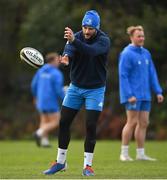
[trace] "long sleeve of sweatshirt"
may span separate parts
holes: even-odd
[[[68,56],[68,57],[72,58],[73,57],[76,50],[76,49],[71,43],[67,42],[64,48],[63,55],[63,56],[67,54]]]
[[[75,39],[71,44],[76,48],[77,48],[78,51],[83,52],[86,54],[93,56],[97,56],[97,55],[105,53],[109,50],[110,46],[110,42],[109,38],[105,36],[101,36],[96,42],[92,44],[88,44],[83,42],[80,40],[76,38]]]

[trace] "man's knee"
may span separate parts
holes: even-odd
[[[147,120],[140,120],[138,123],[141,128],[147,128],[149,124],[149,121]]]
[[[128,120],[127,121],[126,125],[131,128],[133,128],[137,125],[137,121],[138,122],[136,118],[132,118],[134,119]]]
[[[97,122],[95,121],[88,121],[86,124],[86,128],[91,131],[93,131],[97,128],[96,127]]]
[[[96,127],[97,123],[100,113],[99,111],[89,110],[87,110],[86,126],[87,133],[90,134],[94,135],[96,132]]]
[[[61,112],[60,127],[60,129],[65,129],[69,128],[74,118],[78,111],[78,110],[73,109],[63,106]]]
[[[64,118],[62,120],[61,118],[59,125],[60,123],[60,128],[59,126],[60,130],[69,128],[70,124],[71,123],[67,123],[69,122]]]

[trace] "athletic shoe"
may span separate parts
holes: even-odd
[[[41,137],[37,135],[36,131],[35,133],[34,131],[33,136],[36,142],[37,146],[41,146]]]
[[[90,168],[92,167],[87,165],[86,168],[83,169],[83,171],[82,175],[85,176],[94,176],[94,172],[92,168]]]
[[[51,147],[48,137],[41,137],[41,142],[40,140],[41,146],[42,147]]]
[[[56,173],[60,171],[65,171],[67,167],[67,163],[62,164],[55,162],[53,162],[51,168],[47,170],[46,169],[43,173],[46,175],[51,175]]]
[[[133,161],[133,159],[128,155],[124,156],[126,155],[121,154],[120,156],[120,160],[125,162],[126,161]]]
[[[150,161],[157,161],[157,159],[153,158],[150,157],[144,154],[145,155],[138,155],[136,156],[136,160]]]

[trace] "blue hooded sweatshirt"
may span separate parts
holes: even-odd
[[[161,94],[162,94],[162,90],[159,84],[159,83],[156,71],[151,56],[150,52],[146,49],[142,47],[135,46],[131,44],[130,44],[124,48],[120,55],[119,60],[119,75],[120,95],[120,102],[122,103],[126,103],[130,97],[134,96],[140,101],[151,101],[151,91],[153,91],[156,95]]]
[[[57,111],[58,107],[58,100],[61,99],[61,101],[64,97],[63,84],[63,76],[60,70],[52,65],[48,64],[46,64],[38,70],[33,78],[31,85],[31,90],[33,95],[36,99],[37,100],[36,105],[38,110],[41,111]]]
[[[110,46],[110,40],[108,36],[103,32],[99,30],[98,29],[96,34],[93,38],[89,39],[85,39],[82,31],[77,32],[75,35],[75,40],[71,43],[67,43],[64,50],[63,55],[67,54],[70,58],[71,63],[70,72],[71,83],[78,87],[88,89],[99,88],[105,86],[106,80],[106,69],[107,57],[109,52]]]

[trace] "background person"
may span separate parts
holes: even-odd
[[[145,154],[144,146],[146,134],[147,127],[149,123],[149,114],[151,107],[151,91],[153,91],[156,95],[158,103],[160,103],[163,101],[162,90],[159,84],[157,75],[152,59],[150,52],[145,48],[143,47],[145,38],[144,34],[144,30],[142,26],[131,26],[126,29],[132,43],[125,47],[121,53],[119,61],[119,71],[120,93],[120,99],[121,103],[125,105],[127,117],[127,121],[123,129],[122,134],[122,143],[120,159],[122,161],[132,161],[133,159],[129,156],[128,152],[129,142],[131,138],[134,131],[134,134],[137,145],[136,154],[137,152],[136,159],[139,160],[146,160],[155,161],[156,159],[151,158]]]
[[[51,53],[47,54],[45,59],[46,59],[47,64],[46,64],[38,70],[34,76],[31,84],[31,88],[35,103],[36,107],[39,112],[40,116],[40,123],[39,127],[35,133],[34,134],[35,139],[38,146],[47,147],[51,146],[50,145],[48,138],[49,133],[59,125],[60,114],[59,103],[59,99],[63,100],[64,96],[63,85],[63,76],[61,72],[58,68],[60,64],[61,57],[56,53]]]
[[[64,57],[62,57],[62,63],[66,62],[71,61],[71,66],[70,73],[71,83],[64,99],[61,114],[60,127],[59,132],[58,147],[57,160],[53,166],[49,169],[43,172],[46,175],[53,174],[65,168],[66,159],[68,146],[70,141],[70,127],[72,122],[76,115],[83,105],[85,105],[86,111],[86,134],[84,146],[84,159],[83,176],[91,176],[95,174],[92,168],[92,163],[96,141],[96,124],[103,107],[104,96],[106,80],[106,67],[107,57],[110,47],[110,40],[108,36],[103,32],[99,30],[100,26],[100,18],[97,12],[93,10],[87,11],[82,21],[82,31],[77,32],[75,35],[71,29],[67,27],[65,29],[64,37],[68,40],[64,50]]]

